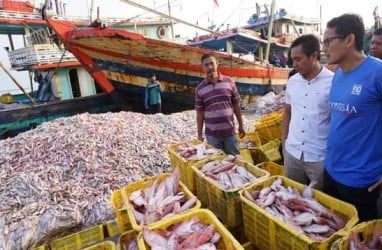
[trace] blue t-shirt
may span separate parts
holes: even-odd
[[[327,153],[325,161],[325,168],[332,178],[341,183],[348,186],[360,188],[369,186],[379,180],[382,176],[382,61],[372,57],[368,57],[362,63],[350,72],[344,73],[340,68],[336,71],[329,96],[329,101],[331,112],[331,120],[329,129]]]

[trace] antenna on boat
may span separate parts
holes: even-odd
[[[224,25],[232,16],[234,14],[244,1],[245,0],[241,0],[241,1],[233,10],[229,16],[228,14],[228,16],[215,31],[219,32],[217,31],[221,30],[219,29],[224,26]]]
[[[119,1],[125,2],[136,7],[152,12],[161,16],[167,18],[176,22],[182,23],[189,26],[205,31],[211,33],[215,34],[216,32],[212,30],[201,27],[191,23],[185,21],[171,16],[153,9],[140,4],[130,0],[121,0]]]

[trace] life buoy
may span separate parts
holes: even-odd
[[[166,34],[166,28],[162,26],[160,26],[159,28],[158,26],[157,33],[158,37],[160,38],[164,38]]]

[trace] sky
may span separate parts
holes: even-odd
[[[220,6],[214,5],[214,0],[169,0],[172,4],[172,15],[193,23],[198,22],[199,25],[208,25],[208,21],[214,20],[215,24],[229,23],[231,27],[240,24],[245,24],[251,14],[255,13],[256,9],[256,2],[261,5],[266,4],[270,5],[271,0],[216,0]],[[364,17],[365,25],[368,27],[372,25],[374,21],[372,15],[374,7],[381,1],[373,0],[367,0],[361,3],[360,1],[338,0],[276,0],[276,9],[281,8],[285,8],[289,13],[302,16],[311,17],[320,17],[320,6],[322,6],[322,13],[323,25],[333,17],[349,12],[358,13]],[[130,17],[145,12],[124,2],[117,0],[94,0],[94,6],[99,6],[100,10],[101,16],[109,16]],[[66,12],[75,15],[85,15],[89,13],[89,7],[92,0],[63,0],[66,4]],[[159,8],[158,10],[167,13],[167,0],[134,0],[141,4],[153,8]],[[382,5],[380,9],[382,12]]]
[[[219,6],[214,5],[214,0],[135,0],[137,2],[148,7],[156,9],[161,12],[168,13],[167,3],[170,1],[171,5],[171,14],[175,17],[180,18],[186,21],[206,28],[213,23],[218,27],[226,28],[228,23],[230,27],[236,27],[241,25],[245,25],[250,16],[256,12],[256,1],[261,7],[265,4],[270,5],[272,0],[216,0]],[[373,13],[374,8],[379,5],[379,9],[382,14],[382,2],[375,0],[358,1],[340,0],[276,0],[276,9],[285,8],[291,14],[307,17],[320,17],[320,5],[321,7],[322,27],[324,28],[327,22],[332,18],[348,12],[360,14],[364,18],[365,26],[368,28],[374,24]],[[119,0],[94,0],[94,5],[93,18],[95,18],[97,6],[100,10],[100,17],[111,17],[130,18],[138,15],[142,17],[154,16],[152,14],[128,4]],[[60,0],[63,6],[65,3],[65,10],[68,16],[89,16],[89,11],[92,0]],[[11,93],[19,92],[15,84],[0,69],[0,95],[7,92],[12,89]],[[196,33],[203,34],[204,32],[191,27],[179,25],[175,25],[175,34],[183,36],[193,37]],[[19,72],[11,71],[14,75],[27,90],[30,89],[28,73],[24,72]],[[0,49],[0,60],[5,66],[9,68],[9,61],[5,50]],[[1,47],[9,46],[7,38],[0,36],[0,41]],[[33,0],[36,6],[40,5],[45,0]]]

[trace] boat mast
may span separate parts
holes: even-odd
[[[267,43],[265,56],[265,60],[268,61],[269,61],[270,44],[270,40],[272,36],[273,24],[274,16],[275,4],[275,0],[272,0],[270,15],[270,19],[268,27]]]
[[[170,19],[171,35],[172,39],[174,39],[174,32],[173,21],[171,17]],[[168,2],[168,8],[169,16],[172,17],[171,14],[171,9],[170,0],[166,1]]]
[[[90,14],[89,16],[90,22],[91,24],[93,20],[92,19],[92,15],[94,7],[94,0],[91,0],[90,11],[89,15]]]
[[[185,21],[171,16],[164,13],[160,12],[156,10],[145,6],[135,2],[131,0],[121,0],[119,1],[125,2],[136,7],[152,12],[163,17],[167,18],[176,22],[182,23],[189,26],[205,31],[211,33],[215,34],[216,32],[212,30],[204,28],[199,26]]]

